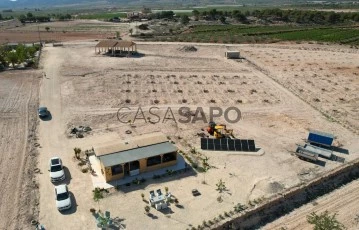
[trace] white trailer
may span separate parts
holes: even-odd
[[[295,154],[300,158],[316,162],[318,160],[318,156],[319,154],[315,152],[313,152],[309,150],[302,146],[298,146]]]

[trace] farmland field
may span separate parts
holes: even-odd
[[[256,43],[259,41],[266,42],[289,41],[313,41],[322,42],[343,43],[357,46],[359,38],[359,28],[354,26],[350,27],[339,27],[299,26],[282,25],[270,26],[256,26],[234,25],[198,25],[184,33],[170,39],[176,41],[216,42],[221,43]]]

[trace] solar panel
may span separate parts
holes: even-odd
[[[214,150],[214,141],[213,143],[214,139],[209,139],[207,140],[208,142],[208,150]]]
[[[227,138],[223,138],[222,140],[221,138],[221,150],[224,151],[228,151],[228,139]]]
[[[249,150],[248,147],[248,141],[246,140],[241,140],[242,150],[243,151],[248,151]]]
[[[219,139],[214,139],[214,150],[219,151],[221,150],[221,140]]]
[[[254,140],[248,140],[248,144],[249,150],[250,151],[254,152],[255,150],[255,144]]]
[[[255,152],[255,141],[253,140],[239,139],[234,139],[224,138],[220,139],[206,138],[201,138],[201,149],[205,150],[226,151],[248,151]]]
[[[208,149],[208,142],[207,138],[201,138],[201,149],[206,150]]]
[[[228,139],[227,143],[228,141],[228,150],[231,151],[236,151],[235,147],[235,143],[234,140],[230,139]]]
[[[238,139],[233,140],[235,141],[235,150],[238,151],[242,151],[241,142],[241,141],[242,140]]]

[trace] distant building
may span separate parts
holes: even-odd
[[[156,132],[149,134],[141,135],[128,140],[113,144],[97,146],[94,146],[94,152],[97,159],[99,160],[101,168],[101,172],[107,182],[114,180],[120,179],[124,177],[137,175],[141,173],[155,170],[175,165],[177,162],[177,149],[173,144],[169,142],[167,138],[163,133]]]
[[[149,17],[151,13],[151,9],[149,8],[143,8],[141,12],[128,12],[127,15],[127,19],[131,20],[132,21],[140,21],[145,19],[149,19]]]

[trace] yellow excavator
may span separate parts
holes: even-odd
[[[233,133],[233,129],[228,129],[227,130],[226,125],[222,124],[217,124],[214,122],[210,122],[208,127],[207,128],[207,132],[211,135],[212,135],[216,138],[234,138]]]

